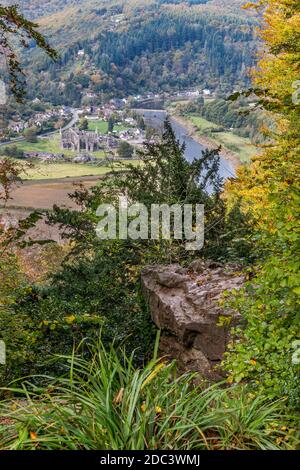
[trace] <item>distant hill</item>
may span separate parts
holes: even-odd
[[[55,103],[80,104],[85,97],[94,94],[105,99],[114,96],[122,96],[152,91],[156,92],[177,90],[197,86],[212,88],[222,95],[238,87],[243,87],[249,83],[248,70],[255,62],[257,43],[255,32],[257,21],[254,14],[242,9],[245,0],[193,0],[182,2],[178,0],[130,0],[126,1],[68,0],[49,0],[41,3],[36,0],[20,0],[20,5],[24,12],[36,18],[42,30],[62,55],[58,64],[53,64],[33,48],[24,56],[30,78],[29,95],[48,99]]]
[[[87,2],[85,0],[31,0],[1,0],[1,4],[5,5],[5,6],[18,4],[24,14],[28,18],[38,18],[44,16],[50,15],[56,12],[62,11],[64,9],[69,6],[78,6]]]

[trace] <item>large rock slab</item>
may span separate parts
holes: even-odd
[[[142,273],[142,287],[143,293],[149,305],[152,318],[157,327],[162,330],[162,334],[160,347],[161,353],[177,360],[178,366],[182,371],[196,371],[208,378],[220,378],[215,366],[219,364],[225,351],[229,338],[230,328],[241,320],[240,316],[221,307],[220,301],[224,292],[239,289],[243,286],[245,279],[238,266],[223,266],[217,263],[196,260],[187,268],[183,268],[179,265],[155,265],[146,267]],[[220,317],[229,317],[230,322],[222,321],[222,326],[219,326]]]

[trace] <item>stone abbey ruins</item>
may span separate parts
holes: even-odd
[[[94,152],[99,150],[100,139],[97,129],[95,132],[91,131],[82,131],[77,128],[71,128],[61,132],[61,141],[62,149],[67,149],[72,150],[79,153],[83,150],[87,152]]]

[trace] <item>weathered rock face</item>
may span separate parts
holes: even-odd
[[[183,371],[196,371],[207,378],[214,379],[218,378],[220,373],[217,373],[214,366],[219,363],[226,348],[229,338],[229,328],[240,321],[239,315],[226,311],[219,304],[222,294],[226,290],[238,289],[244,284],[244,276],[238,272],[236,266],[225,267],[217,263],[198,260],[192,263],[189,268],[183,268],[178,265],[163,266],[159,265],[149,266],[142,271],[142,287],[144,295],[149,304],[153,321],[162,331],[160,347],[161,353],[177,360],[179,369]],[[232,317],[230,326],[217,326],[221,316],[226,317]]]

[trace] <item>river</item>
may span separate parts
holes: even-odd
[[[188,132],[186,128],[170,117],[170,121],[173,129],[177,138],[180,142],[185,144],[185,155],[186,159],[190,162],[194,160],[195,158],[199,158],[205,149],[205,147],[191,137],[190,137]],[[143,115],[146,123],[157,129],[162,129],[165,120],[167,116],[167,112],[163,110],[137,110],[138,112]],[[233,165],[220,155],[220,176],[225,179],[235,176],[235,171]]]

